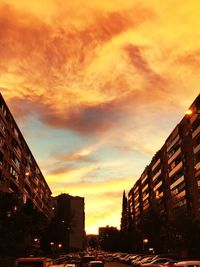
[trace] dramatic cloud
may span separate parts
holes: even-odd
[[[86,205],[87,231],[96,233],[99,226],[119,222],[121,205],[120,192],[131,185],[140,174],[153,155],[161,146],[199,92],[199,78],[200,56],[199,48],[200,26],[200,7],[198,1],[176,1],[176,9],[173,0],[142,2],[138,0],[128,0],[124,2],[120,0],[85,1],[75,0],[70,2],[58,0],[29,1],[23,0],[18,1],[0,0],[0,84],[1,92],[18,123],[43,171],[54,195],[63,192],[86,197]],[[94,204],[99,205],[97,213]]]

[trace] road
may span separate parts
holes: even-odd
[[[132,265],[128,265],[117,262],[106,262],[105,265],[105,267],[129,267]]]

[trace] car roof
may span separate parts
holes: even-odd
[[[200,264],[200,261],[180,261],[182,262],[178,262],[174,265],[185,265],[196,264]]]

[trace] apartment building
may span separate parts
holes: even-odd
[[[62,244],[62,250],[66,252],[67,251],[82,251],[84,246],[85,236],[85,219],[84,202],[84,198],[76,196],[75,197],[68,194],[61,194],[53,198],[54,211],[55,217],[55,229],[56,235],[54,238],[54,243],[58,243]]]
[[[29,199],[36,208],[40,211],[48,218],[50,218],[52,214],[51,197],[51,191],[42,174],[27,144],[14,119],[8,107],[1,94],[0,95],[0,191],[11,193],[14,192],[18,196],[19,202],[21,205],[25,204]]]
[[[192,113],[185,115],[169,136],[160,150],[155,154],[150,163],[145,169],[138,180],[130,190],[128,196],[128,200],[130,208],[131,221],[136,225],[140,222],[147,211],[151,208],[155,207],[163,217],[168,220],[172,219],[177,214],[186,214],[195,220],[200,220],[200,94],[191,106]]]

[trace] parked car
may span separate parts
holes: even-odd
[[[82,259],[81,264],[83,267],[87,267],[90,261],[95,261],[96,260],[95,256],[89,255],[85,255]]]
[[[112,262],[114,259],[113,254],[109,253],[108,253],[105,258],[107,262]]]
[[[96,260],[99,261],[103,261],[101,262],[105,263],[105,259],[104,255],[100,254],[98,256],[97,254]]]
[[[133,264],[131,264],[135,267],[139,267],[143,265],[143,264],[147,264],[151,262],[155,259],[153,256],[147,256],[143,258],[138,261],[137,261]]]
[[[137,266],[139,264],[144,261],[146,261],[146,260],[148,257],[148,255],[140,255],[138,256],[131,261],[131,265],[133,266]]]
[[[136,259],[138,256],[139,255],[134,255],[130,254],[127,258],[126,256],[125,262],[126,264],[130,264],[132,260]]]
[[[91,261],[88,263],[88,267],[104,267],[104,263],[101,261]]]
[[[200,261],[182,261],[175,263],[174,266],[177,267],[200,267]]]
[[[19,267],[25,266],[26,267],[48,267],[53,265],[53,259],[44,257],[29,257],[25,258],[20,258],[16,259],[16,263],[15,265]]]
[[[172,259],[168,258],[157,258],[148,263],[141,264],[141,267],[158,267],[158,266],[168,262],[174,261]]]
[[[179,261],[177,260],[172,260],[172,261],[164,263],[165,264],[161,264],[158,266],[163,267],[175,267],[175,264]]]
[[[65,267],[76,267],[76,264],[68,263],[63,266]],[[59,265],[59,267],[60,267],[60,266]]]

